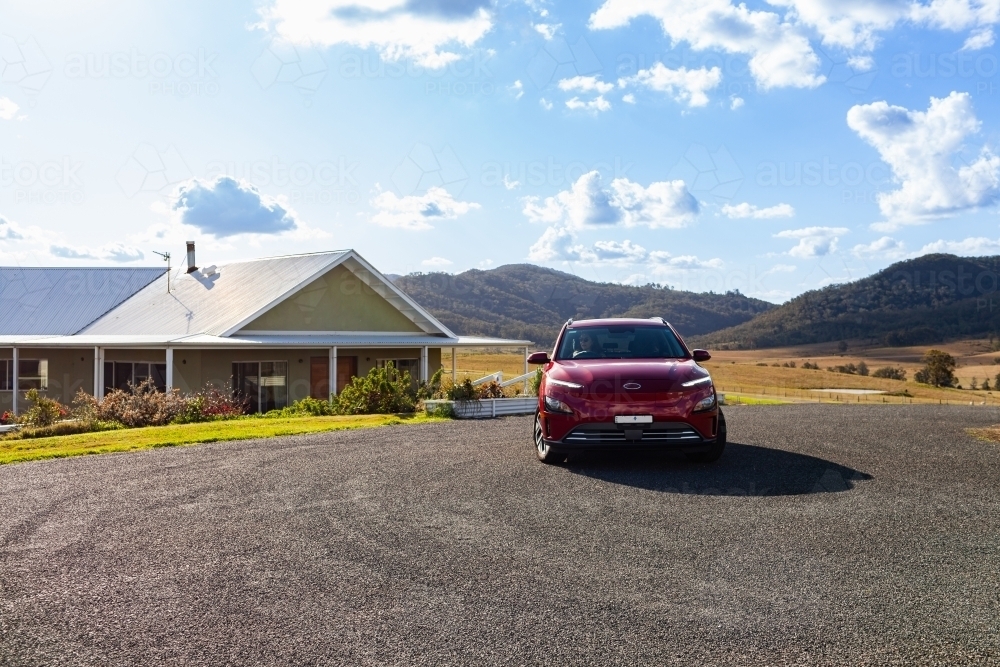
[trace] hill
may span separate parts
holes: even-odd
[[[734,349],[763,348],[856,339],[893,346],[916,345],[939,342],[946,339],[982,335],[993,335],[1000,330],[1000,294],[997,290],[1000,257],[965,258],[944,254],[933,254],[894,264],[880,272],[856,281],[807,292],[745,323],[698,337],[693,342],[700,345]]]
[[[592,282],[571,274],[528,264],[515,264],[488,270],[472,270],[456,275],[443,273],[413,274],[396,278],[394,282],[456,333],[532,340],[541,345],[553,343],[563,323],[570,318],[663,316],[685,336],[707,333],[744,322],[776,306],[767,302],[746,297],[738,292],[722,294],[675,291],[650,285],[642,287]]]

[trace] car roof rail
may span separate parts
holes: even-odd
[[[573,324],[574,321],[573,318],[569,318],[565,324],[565,326],[569,326]]]
[[[658,316],[653,316],[648,319],[658,321],[665,325],[667,325],[665,318]]]

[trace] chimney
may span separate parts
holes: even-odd
[[[192,273],[198,270],[195,261],[195,242],[188,241],[190,242],[186,242],[187,250],[187,265],[188,263],[187,273]]]

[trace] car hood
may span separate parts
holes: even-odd
[[[590,359],[555,361],[547,373],[550,378],[576,383],[588,388],[599,383],[602,387],[620,389],[623,385],[635,383],[641,386],[636,389],[643,393],[681,391],[683,383],[709,376],[709,372],[691,360],[669,359],[623,360]]]

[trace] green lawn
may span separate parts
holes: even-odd
[[[283,418],[259,418],[107,431],[33,439],[0,440],[0,464],[83,455],[136,450],[221,441],[260,438],[391,425],[441,422],[449,419],[418,414],[414,415],[373,415]]]

